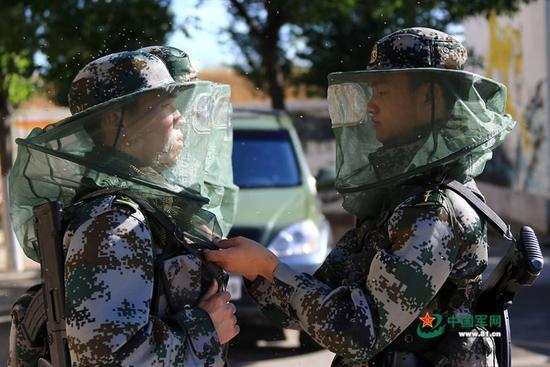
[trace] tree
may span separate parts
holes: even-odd
[[[229,0],[230,5],[229,12],[232,18],[232,22],[226,30],[239,49],[245,61],[243,65],[235,65],[236,70],[250,79],[257,87],[262,88],[266,87],[271,98],[272,108],[285,110],[284,78],[290,76],[291,70],[291,63],[286,56],[281,44],[281,31],[284,25],[299,25],[309,22],[319,21],[329,14],[337,14],[341,16],[352,7],[354,0],[343,0],[337,1],[329,0],[305,1],[283,0]],[[245,30],[240,26],[245,25]]]
[[[410,26],[426,26],[444,30],[451,24],[468,15],[492,12],[515,12],[521,3],[526,3],[532,0],[496,0],[491,2],[480,0],[469,1],[455,0],[325,0],[312,2],[308,1],[276,0],[229,0],[229,11],[232,21],[226,31],[243,56],[243,63],[234,66],[236,70],[246,76],[258,87],[267,87],[274,108],[284,109],[284,80],[318,86],[326,89],[326,77],[330,72],[337,71],[364,69],[368,63],[372,46],[376,40],[393,30]],[[304,72],[296,73],[296,69],[283,50],[280,39],[284,32],[287,38],[285,46],[301,40],[305,46],[296,56],[310,66]]]
[[[115,52],[126,50],[132,50],[149,45],[166,43],[166,35],[173,30],[173,15],[169,8],[171,0],[114,0],[108,1],[89,0],[51,1],[29,2],[32,16],[38,19],[40,26],[37,32],[40,50],[45,55],[49,65],[44,72],[44,77],[54,85],[56,103],[67,105],[67,96],[71,80],[82,67],[93,59]]]
[[[506,13],[517,11],[519,6],[522,2],[526,3],[532,0],[480,1],[465,2],[460,0],[404,0],[400,1],[392,0],[378,0],[376,1],[358,1],[354,8],[344,17],[333,15],[326,18],[320,23],[306,23],[301,26],[301,36],[307,40],[307,48],[304,52],[298,53],[298,57],[308,61],[311,65],[307,72],[294,78],[294,82],[299,82],[322,87],[318,89],[326,90],[327,84],[327,76],[330,72],[357,70],[365,69],[370,60],[370,54],[376,40],[400,28],[419,26],[429,27],[442,30],[446,30],[449,25],[459,22],[464,17],[475,14]]]
[[[54,87],[54,100],[59,103],[66,104],[70,83],[80,68],[97,57],[118,51],[135,49],[148,45],[165,43],[167,34],[173,30],[173,14],[169,11],[170,0],[72,0],[64,1],[28,0],[24,1],[2,0],[0,4],[0,12],[3,16],[0,25],[0,169],[2,176],[3,197],[7,199],[6,184],[12,162],[10,128],[7,120],[10,109],[29,96],[35,86],[34,80],[40,78]],[[46,58],[47,66],[35,65],[34,56],[40,51]],[[9,219],[4,211],[4,224]]]
[[[11,226],[7,214],[7,178],[12,161],[11,148],[11,141],[9,137],[10,127],[7,120],[11,106],[15,105],[27,97],[32,89],[32,84],[29,79],[34,68],[32,56],[37,44],[32,35],[36,26],[31,19],[24,14],[24,5],[17,3],[13,4],[6,2],[0,2],[0,12],[4,18],[0,25],[0,166],[2,195],[0,198],[0,202],[4,201],[4,206],[1,215],[5,241],[7,245],[7,260],[8,269],[19,269],[16,256],[11,246],[12,238]]]

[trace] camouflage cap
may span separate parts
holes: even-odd
[[[139,51],[151,53],[163,60],[173,78],[179,82],[188,82],[197,79],[198,72],[192,64],[188,54],[178,48],[166,46],[150,46],[137,50]]]
[[[181,84],[174,81],[165,64],[162,60],[150,53],[135,51],[125,51],[104,56],[89,63],[81,69],[72,82],[69,94],[69,107],[72,114],[79,113],[92,108],[96,108],[155,90],[169,90]]]
[[[368,70],[379,70],[413,68],[437,68],[457,70],[463,70],[467,57],[467,50],[461,43],[451,36],[443,32],[428,28],[416,27],[403,29],[390,34],[378,40],[373,48],[371,55],[371,59],[367,67]]]

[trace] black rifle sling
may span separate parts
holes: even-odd
[[[156,208],[138,194],[115,188],[108,188],[95,191],[80,198],[79,202],[81,202],[92,198],[110,194],[118,194],[126,196],[134,201],[146,212],[148,217],[153,219],[166,230],[168,234],[172,235],[175,240],[189,253],[201,259],[205,258],[199,250],[187,242],[182,231],[177,227],[167,214]],[[225,289],[227,277],[221,268],[215,264],[205,260],[204,262],[206,271],[218,281],[219,287],[224,291]],[[213,250],[218,249],[213,244],[207,248]],[[201,245],[205,246],[209,244],[203,242]]]
[[[480,215],[484,217],[491,226],[504,237],[508,238],[512,238],[510,228],[492,209],[467,187],[458,181],[452,181],[441,184],[448,188],[463,197]]]
[[[182,233],[169,217],[163,212],[159,210],[137,194],[116,188],[108,188],[95,191],[80,198],[79,202],[81,202],[93,198],[105,195],[114,194],[120,194],[126,196],[134,201],[151,217],[167,230],[168,234],[173,234],[179,241],[186,251],[196,256],[201,257],[199,251],[184,240],[183,241]]]
[[[451,190],[466,200],[478,214],[482,217],[498,232],[506,238],[511,238],[509,227],[505,223],[483,200],[467,187],[457,181],[442,182],[440,186]],[[440,339],[434,339],[426,340],[417,338],[415,323],[413,323],[401,334],[396,338],[388,348],[389,350],[410,352],[413,351],[423,351],[435,348]],[[448,278],[439,292],[439,296],[447,299],[443,303],[448,304],[449,309],[456,309],[466,300],[462,296],[454,297],[456,293],[456,284]],[[408,337],[409,341],[406,341]]]

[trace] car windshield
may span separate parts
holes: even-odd
[[[233,164],[234,183],[241,188],[289,187],[301,184],[300,174],[294,150],[288,132],[284,130],[234,130],[234,140],[232,160]]]

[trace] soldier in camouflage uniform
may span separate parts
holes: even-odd
[[[185,171],[186,165],[180,162],[181,150],[189,136],[182,133],[186,119],[197,118],[196,111],[205,108],[195,104],[197,89],[203,97],[217,88],[213,83],[194,81],[187,55],[182,52],[159,53],[157,47],[151,50],[160,57],[144,51],[122,52],[102,57],[86,65],[73,80],[69,97],[70,108],[73,116],[44,131],[41,136],[28,138],[31,144],[42,145],[43,151],[58,150],[45,158],[52,172],[56,171],[57,197],[71,202],[65,209],[66,228],[63,239],[65,259],[65,310],[67,338],[72,366],[222,366],[226,364],[223,346],[239,332],[229,293],[220,289],[222,285],[206,276],[206,264],[203,258],[178,246],[173,234],[153,219],[129,194],[137,195],[173,220],[187,243],[209,241],[208,235],[216,234],[215,218],[199,208],[207,199],[169,179],[177,176],[169,170]],[[30,257],[37,255],[31,248],[24,248]],[[40,189],[41,180],[36,180],[34,190]],[[128,194],[109,191],[123,188]],[[78,187],[67,187],[72,182],[80,182]],[[25,196],[15,192],[16,201]],[[160,58],[178,56],[165,62]],[[29,180],[35,179],[27,168]],[[192,109],[187,115],[184,108]]]
[[[207,259],[216,262],[229,271],[242,274],[248,279],[248,290],[267,316],[282,327],[303,329],[322,346],[336,353],[332,366],[496,366],[494,340],[490,338],[462,338],[449,324],[442,335],[432,338],[422,338],[420,332],[436,332],[441,325],[423,316],[439,314],[445,319],[471,315],[483,271],[487,265],[487,238],[485,222],[462,197],[439,186],[442,181],[458,180],[480,196],[473,178],[481,172],[493,149],[513,127],[514,121],[503,113],[505,91],[503,85],[462,70],[467,57],[466,49],[450,35],[428,28],[411,28],[395,32],[379,40],[374,47],[367,71],[329,74],[328,103],[337,143],[337,171],[336,188],[343,196],[345,209],[357,217],[357,226],[346,233],[314,275],[297,273],[259,244],[242,237],[218,242],[222,250],[208,253]],[[433,329],[421,322],[420,317],[432,324]]]
[[[172,365],[221,366],[224,361],[221,345],[226,343],[239,332],[234,318],[235,306],[229,303],[229,292],[217,292],[217,285],[213,285],[205,294],[201,290],[201,278],[202,260],[191,254],[184,254],[164,260],[160,266],[164,283],[164,294],[160,295],[160,305],[152,305],[155,284],[154,259],[161,254],[164,244],[155,236],[151,224],[137,205],[127,198],[107,195],[92,200],[81,206],[69,224],[64,237],[64,248],[67,254],[65,273],[66,282],[67,334],[73,363],[83,366],[100,364],[111,365]],[[122,64],[113,62],[113,58],[124,60],[155,59],[147,54],[136,53],[130,56],[117,55],[104,57],[89,64],[75,78],[70,96],[71,110],[77,112],[90,108],[97,103],[91,96],[102,91],[106,81],[101,79],[102,72],[111,73]],[[153,147],[155,140],[154,129],[173,129],[183,121],[180,112],[172,105],[162,106],[155,113],[151,133],[144,137]],[[95,89],[81,90],[82,84],[89,86],[89,78],[99,78],[94,83]],[[130,124],[126,135],[119,138],[122,145],[132,129]],[[124,80],[119,80],[121,88],[126,88]],[[137,69],[147,79],[147,73]],[[91,290],[83,294],[82,287]],[[158,308],[156,315],[152,314],[154,307]],[[171,317],[171,323],[162,320]],[[105,100],[116,97],[110,94]]]

